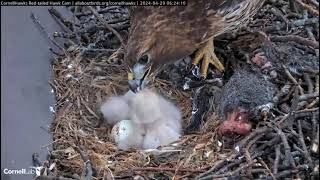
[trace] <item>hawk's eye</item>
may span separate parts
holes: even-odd
[[[144,55],[138,59],[138,63],[144,65],[148,63],[149,62],[149,58],[148,55]]]

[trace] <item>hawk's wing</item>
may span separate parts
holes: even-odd
[[[188,0],[188,6],[140,6],[130,7],[129,9],[131,24],[137,25],[143,22],[147,26],[151,28],[153,25],[157,25],[163,20],[167,20],[169,25],[165,29],[172,31],[181,31],[179,32],[173,32],[174,35],[191,38],[197,43],[204,42],[210,38],[239,27],[239,24],[243,24],[245,20],[249,19],[248,17],[252,13],[253,9],[257,9],[258,6],[262,4],[266,0],[192,0]]]

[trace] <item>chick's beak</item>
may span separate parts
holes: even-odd
[[[134,92],[134,93],[138,92],[146,87],[146,86],[148,82],[148,76],[151,68],[150,67],[150,66],[143,65],[138,63],[139,64],[134,65],[133,69],[128,74],[128,82],[130,90]]]

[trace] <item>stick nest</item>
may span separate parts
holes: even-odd
[[[50,13],[60,21],[60,25],[67,30],[63,33],[55,33],[56,38],[64,38],[67,42],[63,48],[63,55],[58,52],[53,52],[57,55],[52,64],[54,76],[50,83],[56,95],[55,118],[52,124],[51,132],[53,136],[52,149],[50,153],[50,158],[46,165],[51,172],[50,176],[63,178],[84,179],[188,179],[250,178],[274,179],[289,178],[299,178],[308,179],[318,177],[319,173],[318,145],[319,139],[319,111],[318,107],[319,79],[319,70],[311,67],[304,68],[303,75],[294,75],[290,62],[284,62],[274,70],[278,73],[276,84],[280,87],[277,102],[274,107],[247,137],[235,139],[231,148],[225,140],[218,137],[216,128],[219,123],[217,113],[209,112],[206,116],[206,122],[198,133],[182,136],[179,141],[165,147],[161,147],[156,150],[148,151],[134,150],[120,151],[110,137],[111,127],[99,124],[103,118],[99,108],[106,98],[113,95],[122,95],[128,91],[126,65],[122,57],[123,53],[118,40],[119,36],[126,40],[129,19],[126,8],[116,6],[91,8],[68,6],[77,18],[77,22],[62,18],[54,8]],[[250,33],[242,31],[226,35],[220,39],[216,49],[221,59],[229,59],[225,64],[230,70],[226,72],[226,82],[232,71],[232,67],[238,66],[234,62],[247,62],[256,50],[267,52],[270,59],[274,58],[270,49],[277,47],[288,47],[299,49],[313,57],[319,57],[318,35],[319,37],[318,21],[313,21],[319,1],[308,1],[308,3],[298,0],[298,3],[283,1],[268,2],[250,25]],[[159,77],[151,83],[153,89],[174,102],[180,107],[183,114],[183,129],[189,124],[192,118],[193,97],[196,92],[192,89],[185,91],[170,80]],[[99,13],[104,15],[104,21],[93,18]],[[259,39],[269,43],[265,46],[261,46]],[[55,164],[54,168],[49,169],[51,164]]]

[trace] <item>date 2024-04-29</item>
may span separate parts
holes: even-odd
[[[137,1],[137,5],[140,6],[186,6],[187,4],[187,0],[174,0],[170,1],[172,0],[162,1],[153,1],[144,0],[140,1]]]

